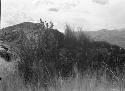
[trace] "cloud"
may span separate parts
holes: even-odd
[[[125,16],[125,0],[63,0],[64,1],[56,0],[32,0],[34,1],[28,0],[1,0],[4,2],[1,2],[2,4],[1,18],[2,22],[1,21],[1,26],[6,26],[16,24],[25,21],[39,21],[39,18],[42,18],[48,21],[52,20],[55,24],[56,23],[55,27],[56,27],[63,30],[63,25],[64,27],[65,22],[68,22],[75,25],[81,26],[85,26],[87,31],[87,28],[91,30],[97,30],[103,28],[108,28],[106,29],[114,28],[125,27],[125,20],[124,22]],[[110,3],[108,2],[110,1]]]
[[[48,11],[54,12],[58,12],[60,10],[57,8],[49,8]]]
[[[63,7],[67,9],[70,9],[76,7],[78,5],[75,3],[66,3],[62,4]]]
[[[53,5],[54,3],[52,1],[48,0],[36,0],[33,2],[36,6],[43,5]]]
[[[93,2],[103,5],[108,4],[109,0],[93,0]]]

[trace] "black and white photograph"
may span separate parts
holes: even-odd
[[[0,0],[0,91],[125,91],[125,0]]]

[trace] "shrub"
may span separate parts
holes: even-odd
[[[13,48],[17,49],[16,53],[17,53],[20,59],[19,63],[18,64],[18,71],[19,75],[22,79],[25,85],[27,86],[30,84],[31,86],[38,87],[40,86],[46,88],[51,85],[55,85],[54,83],[61,78],[61,80],[67,80],[70,78],[78,77],[76,76],[79,74],[82,76],[86,75],[86,74],[89,70],[91,75],[93,75],[96,71],[98,75],[102,75],[102,73],[100,73],[100,69],[103,73],[107,69],[113,72],[113,76],[123,71],[124,65],[123,67],[124,61],[124,57],[121,57],[121,54],[123,54],[125,50],[123,49],[121,50],[119,46],[109,44],[109,43],[102,41],[95,41],[91,39],[81,30],[75,32],[69,25],[66,25],[65,32],[64,34],[55,29],[53,29],[53,25],[54,26],[52,22],[48,23],[44,22],[40,19],[40,23],[35,24],[33,28],[33,33],[32,35],[27,37],[28,33],[27,35],[23,30],[24,29],[19,29],[16,33],[10,32],[7,34],[3,33],[3,36],[1,36],[1,39],[6,42]],[[13,38],[18,34],[18,32],[20,37],[16,39]],[[12,41],[6,41],[4,40],[8,40],[8,38]]]

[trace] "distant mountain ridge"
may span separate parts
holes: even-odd
[[[125,29],[119,30],[112,30],[102,29],[104,30],[94,31],[85,31],[85,35],[86,34],[91,38],[94,40],[99,41],[104,41],[108,42],[112,44],[115,44],[124,48],[125,48]]]

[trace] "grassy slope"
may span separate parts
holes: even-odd
[[[86,37],[85,37],[84,33],[80,32],[73,32],[68,26],[66,32],[64,35],[65,37],[63,41],[59,41],[64,44],[59,44],[62,46],[57,47],[53,47],[51,48],[56,48],[56,51],[55,49],[51,51],[46,50],[47,51],[46,53],[51,55],[49,56],[49,55],[43,59],[43,60],[47,61],[47,65],[46,64],[43,64],[47,66],[48,64],[52,62],[50,65],[52,68],[50,68],[49,71],[51,74],[51,69],[53,74],[58,67],[56,69],[54,68],[53,67],[55,67],[58,65],[63,67],[63,72],[65,73],[66,70],[69,69],[63,61],[63,65],[58,61],[62,59],[55,59],[56,58],[59,53],[64,56],[64,60],[62,57],[63,60],[64,61],[67,62],[65,58],[69,58],[68,63],[72,65],[73,64],[71,63],[77,63],[75,68],[74,64],[73,65],[73,70],[75,75],[74,78],[70,77],[66,81],[65,78],[64,80],[65,76],[59,69],[59,75],[58,72],[57,72],[53,79],[55,79],[53,84],[56,88],[49,86],[50,87],[46,88],[45,87],[46,91],[71,91],[113,91],[112,88],[117,89],[122,89],[124,84],[123,80],[121,80],[121,78],[125,78],[117,75],[119,77],[115,77],[116,74],[112,74],[112,72],[108,69],[104,67],[104,68],[98,70],[100,75],[96,75],[99,73],[96,71],[92,72],[93,67],[90,69],[84,70],[84,69],[83,65],[90,66],[88,65],[93,66],[91,63],[97,61],[97,60],[100,61],[98,58],[98,52],[100,53],[102,53],[95,49],[106,47],[107,49],[105,42],[104,45],[102,41],[102,43],[92,42]],[[25,87],[20,77],[20,76],[15,73],[5,78],[1,83],[1,89],[0,91],[6,91],[6,89],[10,91],[21,91],[18,89],[22,89],[22,91],[40,91],[44,89],[40,87],[36,88],[30,88],[33,87],[33,86],[25,88]],[[25,67],[26,68],[30,66],[26,64],[31,64],[28,62],[34,62],[34,55],[36,55],[35,63],[36,63],[33,67],[33,71],[35,75],[33,76],[41,75],[42,76],[45,74],[44,73],[40,74],[38,73],[40,72],[44,72],[41,70],[39,70],[39,64],[37,64],[39,57],[41,53],[35,54],[34,50],[25,48],[23,49],[28,50],[23,57],[24,64],[21,66],[20,66],[22,71],[25,73],[29,72],[30,71],[26,69],[24,72]],[[28,32],[37,30],[37,24],[31,23],[23,23],[11,27],[5,28],[4,31],[17,30],[23,29],[23,31],[27,34]],[[47,37],[47,38],[50,42],[53,41],[54,41],[55,35],[54,37]],[[111,74],[111,79],[113,76],[114,78],[110,81],[106,79],[110,79],[110,77],[107,76],[110,74]],[[86,51],[88,54],[87,59],[85,59],[86,52],[85,54]],[[108,44],[107,45],[108,47],[112,47],[112,45]],[[44,76],[48,76],[48,74],[49,73],[45,73],[46,75]],[[50,50],[52,49],[50,48],[50,47],[46,47]],[[82,71],[84,74],[84,76],[82,75],[81,74]],[[39,79],[40,81],[41,76],[40,78],[36,78],[36,80]],[[59,32],[57,33],[57,32],[54,34],[60,34]],[[53,33],[48,33],[50,34],[53,36]],[[52,61],[57,62],[53,64],[53,62]],[[45,70],[45,72],[48,72],[48,70]],[[95,67],[98,66],[96,63]],[[90,63],[87,61],[88,59],[90,62]],[[102,76],[100,77],[98,79],[98,76]],[[55,55],[53,56],[52,55],[53,53]],[[73,58],[76,56],[76,59]],[[52,60],[52,58],[54,58],[54,60]],[[44,67],[41,69],[45,69]],[[41,79],[41,80],[45,80],[43,79],[45,78]],[[57,53],[57,55],[55,54],[54,53]],[[29,33],[28,36],[30,36]],[[59,35],[58,35],[59,37],[61,36]],[[47,45],[51,45],[51,43],[50,44]],[[88,64],[85,63],[88,62]],[[52,64],[55,65],[53,66],[52,65]],[[32,78],[34,79],[36,77]],[[53,40],[49,40],[52,39],[53,39]],[[61,48],[61,52],[60,50]],[[97,51],[97,55],[96,53]],[[13,81],[13,85],[12,83]]]

